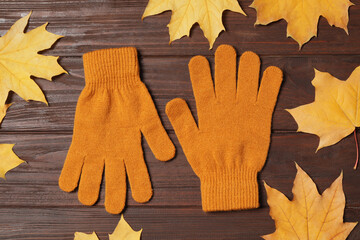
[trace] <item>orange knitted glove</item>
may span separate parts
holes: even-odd
[[[137,202],[147,202],[152,196],[152,188],[146,165],[143,158],[143,153],[141,145],[141,132],[144,135],[156,158],[163,161],[171,159],[175,153],[175,148],[162,125],[150,95],[146,87],[141,81],[139,75],[139,68],[136,48],[129,47],[125,48],[100,50],[88,53],[83,56],[86,85],[79,98],[76,110],[73,138],[59,181],[59,185],[61,189],[68,192],[72,191],[79,185],[78,197],[80,202],[86,205],[92,205],[97,201],[104,168],[105,168],[105,208],[110,213],[117,214],[123,210],[126,198],[126,172],[128,175],[133,197]]]
[[[245,52],[240,59],[237,82],[236,78],[236,53],[233,47],[226,45],[220,45],[215,54],[215,90],[214,90],[209,63],[203,56],[197,56],[192,58],[189,64],[190,75],[197,108],[198,120],[198,127],[185,101],[178,98],[169,102],[166,107],[166,112],[173,126],[180,143],[189,162],[194,171],[200,179],[201,187],[202,207],[204,211],[222,211],[255,208],[259,207],[258,194],[257,174],[262,168],[266,159],[270,142],[272,114],[276,103],[277,97],[282,80],[282,72],[279,68],[272,66],[266,69],[263,75],[259,92],[258,88],[260,61],[259,57],[253,52]]]

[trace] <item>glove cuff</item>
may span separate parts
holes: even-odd
[[[122,48],[118,48],[106,49],[98,50],[87,53],[83,55],[83,60],[85,76],[86,85],[98,87],[106,87],[113,88],[127,86],[132,86],[137,83],[141,81],[139,75],[139,67],[136,48],[132,47],[126,47]]]
[[[257,171],[249,169],[242,169],[240,170],[233,170],[208,173],[200,178],[201,182],[201,189],[202,207],[204,212],[215,211],[223,211],[247,209],[259,208],[259,198],[257,178]]]

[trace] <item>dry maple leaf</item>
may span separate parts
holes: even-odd
[[[77,232],[74,234],[75,236],[74,240],[99,240],[95,232],[91,233],[93,234],[89,234],[78,232]]]
[[[204,33],[205,36],[208,40],[210,45],[210,49],[212,48],[213,44],[221,31],[225,30],[225,29],[222,23],[222,15],[223,11],[228,10],[246,15],[240,6],[237,0],[150,0],[143,14],[142,19],[148,16],[158,14],[170,10],[172,11],[171,21],[168,25],[170,37],[170,43],[175,40],[185,36],[189,36],[191,27],[197,22]]]
[[[266,25],[270,23],[284,18],[288,22],[287,31],[287,37],[291,37],[298,42],[300,48],[305,43],[309,41],[312,37],[317,36],[317,28],[320,15],[321,16],[325,17],[330,25],[344,29],[347,34],[348,32],[347,28],[348,20],[348,8],[354,4],[347,0],[271,0],[273,1],[265,0],[255,0],[250,7],[255,8],[257,12],[257,20],[255,24],[259,24]]]
[[[3,37],[0,38],[0,123],[3,118],[9,105],[5,104],[9,91],[13,91],[27,101],[32,100],[39,101],[47,103],[44,95],[39,87],[30,77],[33,76],[46,79],[51,81],[52,77],[66,72],[57,62],[58,57],[41,55],[37,52],[50,48],[61,36],[46,31],[47,23],[24,34],[24,30],[28,23],[31,12],[28,15],[18,20]]]
[[[109,234],[109,240],[140,240],[142,229],[138,231],[134,231],[121,214],[121,218],[117,226],[112,234]],[[87,234],[79,232],[77,232],[76,231],[74,240],[98,240],[98,238],[95,232],[91,234]]]
[[[345,197],[342,186],[343,173],[333,182],[331,186],[320,195],[315,184],[309,176],[296,164],[297,172],[292,191],[294,196],[292,201],[289,201],[287,197],[276,189],[270,187],[264,182],[267,194],[267,201],[270,207],[270,214],[276,225],[276,232],[261,237],[267,240],[327,240],[331,239],[336,240],[345,240],[356,225],[358,223],[343,222],[343,217],[345,205]]]
[[[321,72],[315,69],[315,76],[311,83],[315,88],[315,101],[312,103],[300,106],[296,108],[287,110],[294,118],[298,125],[298,131],[315,134],[320,138],[319,144],[317,150],[334,144],[338,142],[343,138],[354,132],[356,137],[355,127],[360,127],[360,108],[359,104],[360,100],[360,67],[357,67],[346,81],[342,81],[325,72]],[[358,167],[356,163],[354,168]]]
[[[21,160],[13,151],[12,149],[14,145],[15,144],[0,144],[0,157],[1,155],[0,164],[0,177],[4,179],[5,179],[5,174],[10,170],[16,167],[26,161]]]

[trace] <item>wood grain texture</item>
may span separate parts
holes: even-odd
[[[261,181],[265,181],[270,185],[284,192],[287,196],[291,196],[292,183],[296,174],[294,161],[303,167],[313,178],[322,193],[339,175],[342,168],[344,172],[344,187],[348,200],[346,206],[356,208],[360,207],[360,190],[355,183],[358,179],[358,173],[352,170],[353,161],[356,155],[353,139],[349,137],[331,148],[325,148],[315,154],[317,138],[310,135],[293,133],[295,134],[273,134],[271,147],[267,162],[259,177],[261,196],[261,205],[265,207],[266,203],[265,191]],[[1,181],[0,188],[0,201],[2,206],[15,206],[20,207],[24,205],[29,206],[81,206],[77,199],[77,192],[67,193],[60,191],[57,183],[71,140],[71,134],[2,134],[1,142],[17,143],[14,149],[22,159],[26,160],[28,164],[22,164],[7,175],[7,181]],[[144,154],[152,180],[154,191],[154,198],[148,204],[138,204],[132,199],[130,189],[128,193],[128,205],[148,207],[155,206],[161,207],[194,206],[201,208],[199,180],[190,167],[174,134],[170,134],[177,148],[176,158],[168,162],[159,162],[153,154],[144,140]],[[104,200],[104,185],[102,189],[98,206],[103,206]]]
[[[31,1],[12,1],[6,0],[0,2],[0,15],[2,19],[3,32],[7,29],[18,19],[19,15],[34,10],[29,29],[36,27],[45,22],[50,22],[48,29],[55,33],[67,36],[59,42],[53,53],[63,56],[79,56],[88,51],[96,49],[129,45],[138,47],[145,55],[186,55],[191,56],[199,54],[206,55],[212,55],[217,46],[223,43],[227,43],[236,46],[238,50],[251,50],[256,51],[260,54],[302,55],[317,54],[360,54],[360,41],[358,37],[360,24],[360,0],[352,0],[357,5],[350,7],[349,37],[342,29],[329,26],[325,18],[320,18],[318,37],[313,39],[310,44],[306,44],[301,52],[298,51],[298,44],[293,40],[286,37],[286,24],[284,20],[268,26],[253,26],[256,19],[256,11],[248,6],[253,2],[249,0],[241,1],[241,5],[248,16],[226,11],[223,17],[227,32],[220,35],[215,44],[213,50],[209,51],[209,46],[199,27],[195,26],[191,32],[191,38],[185,38],[175,41],[169,49],[169,38],[167,26],[170,20],[170,12],[158,16],[148,17],[141,21],[141,17],[147,4],[147,0],[127,0],[123,1],[109,0],[49,1],[45,0]]]
[[[60,62],[69,73],[54,78],[52,82],[40,79],[36,80],[45,93],[50,107],[41,102],[26,102],[14,94],[9,99],[13,104],[7,114],[0,131],[45,131],[49,130],[58,131],[72,131],[75,109],[78,97],[85,84],[81,58],[61,58]],[[274,114],[273,131],[295,131],[297,127],[296,123],[291,116],[285,109],[312,102],[314,98],[314,89],[310,82],[314,76],[314,68],[324,72],[328,72],[345,81],[360,62],[360,55],[320,56],[260,56],[262,61],[262,73],[266,67],[273,65],[280,67],[284,72],[284,79]],[[171,126],[165,112],[166,103],[176,97],[181,97],[187,100],[196,117],[196,107],[187,66],[190,59],[188,56],[154,57],[142,56],[140,51],[141,76],[153,97],[159,113],[166,128],[170,130]],[[213,56],[208,56],[209,61],[213,67],[214,61]],[[238,50],[238,54],[243,53]]]
[[[142,239],[208,240],[211,239],[215,240],[222,239],[237,240],[260,239],[258,236],[267,234],[274,231],[274,225],[268,214],[268,209],[249,210],[240,212],[206,213],[197,208],[178,208],[128,208],[125,214],[125,218],[135,230],[143,229]],[[75,231],[80,231],[90,233],[94,230],[101,239],[108,239],[108,233],[112,233],[119,219],[119,216],[109,215],[101,208],[94,208],[90,209],[82,208],[44,208],[22,208],[16,209],[0,208],[0,216],[5,216],[11,214],[7,219],[0,217],[0,223],[4,239],[73,239],[73,235]],[[354,221],[360,217],[359,213],[355,210],[349,209],[345,211],[345,218],[350,221]],[[355,228],[348,239],[359,239],[360,235],[360,230]],[[13,226],[17,226],[15,231]],[[23,221],[19,222],[20,217]]]
[[[4,35],[13,23],[33,9],[28,31],[49,21],[48,30],[64,36],[51,50],[45,51],[44,55],[61,55],[60,62],[69,73],[54,78],[52,82],[35,78],[49,100],[49,107],[40,102],[26,102],[12,93],[8,100],[13,103],[0,129],[0,143],[16,143],[14,150],[26,163],[8,173],[6,181],[0,180],[0,239],[72,239],[75,231],[89,232],[96,231],[101,239],[107,239],[107,234],[113,231],[120,216],[106,213],[104,207],[104,182],[96,206],[87,207],[80,204],[77,199],[77,192],[69,193],[62,192],[56,184],[71,141],[73,121],[77,99],[84,86],[84,79],[81,55],[95,49],[129,46],[138,47],[142,78],[151,93],[165,127],[178,150],[175,159],[166,163],[156,160],[144,139],[144,153],[154,189],[154,196],[148,204],[139,204],[133,200],[129,188],[125,218],[136,230],[143,228],[143,240],[162,239],[188,240],[229,239],[259,240],[260,236],[274,231],[274,224],[270,217],[262,180],[291,198],[292,185],[296,172],[295,161],[312,177],[321,192],[328,188],[343,169],[344,175],[344,190],[347,199],[345,221],[358,221],[360,217],[360,172],[352,170],[356,155],[354,139],[350,136],[333,146],[322,149],[315,155],[318,139],[315,135],[296,133],[297,125],[285,109],[312,102],[314,98],[314,89],[311,84],[315,69],[328,72],[344,81],[360,63],[360,0],[352,0],[357,5],[350,7],[349,37],[343,30],[329,26],[324,18],[320,19],[318,37],[313,39],[299,51],[295,41],[286,37],[286,24],[284,20],[265,26],[253,26],[256,18],[256,11],[248,7],[252,1],[244,0],[239,2],[249,17],[226,11],[223,18],[227,32],[222,32],[211,51],[198,25],[193,27],[190,38],[182,38],[169,45],[167,24],[170,20],[170,12],[140,20],[148,0],[76,0],[71,1],[49,0],[1,0],[0,5],[0,35]],[[201,54],[208,58],[213,69],[214,59],[213,55],[217,47],[223,43],[232,44],[239,54],[248,50],[258,53],[262,61],[262,72],[267,67],[273,65],[280,67],[285,76],[273,118],[273,134],[267,162],[259,177],[260,200],[261,208],[254,210],[205,214],[201,209],[200,183],[186,159],[164,111],[166,103],[176,97],[182,97],[188,102],[195,117],[196,111],[187,65],[192,56]],[[349,240],[360,240],[360,231],[358,226],[349,236]]]

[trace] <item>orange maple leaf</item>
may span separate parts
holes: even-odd
[[[290,202],[287,197],[276,189],[270,187],[264,182],[267,194],[267,201],[270,207],[270,214],[276,225],[276,232],[261,237],[267,240],[345,240],[356,225],[357,223],[348,222],[344,223],[343,218],[345,203],[345,197],[342,186],[343,173],[333,182],[331,186],[320,195],[315,184],[309,176],[296,164],[297,172],[292,191],[294,198]]]
[[[287,36],[292,38],[298,42],[300,48],[305,43],[309,41],[313,37],[317,35],[317,27],[320,15],[321,16],[325,17],[330,25],[344,29],[347,34],[348,32],[347,28],[348,20],[348,8],[354,4],[347,0],[314,0],[310,1],[298,0],[255,0],[250,7],[255,8],[257,12],[257,19],[256,24],[266,25],[284,18],[288,22],[287,31]]]

